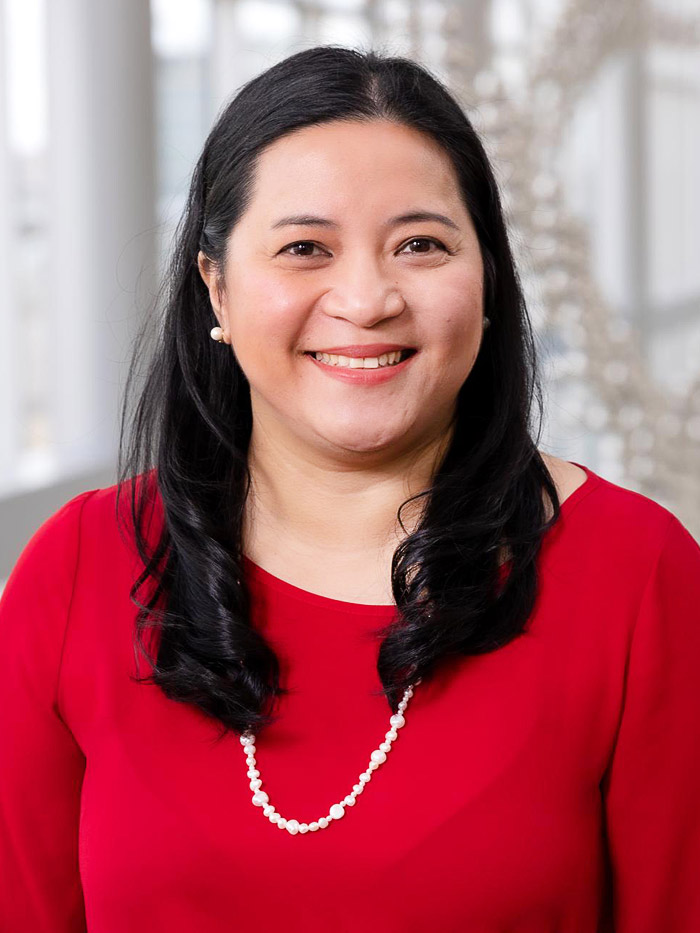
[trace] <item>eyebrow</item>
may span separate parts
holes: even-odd
[[[405,224],[426,221],[436,221],[452,229],[459,231],[459,225],[446,215],[430,211],[417,210],[395,216],[386,220],[384,227],[393,227]],[[333,220],[313,215],[289,215],[279,219],[273,224],[271,229],[276,229],[287,225],[306,226],[320,226],[330,228],[336,228],[340,225]]]

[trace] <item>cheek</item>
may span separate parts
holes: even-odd
[[[440,293],[440,304],[433,303],[434,313],[428,322],[432,347],[429,371],[433,390],[446,399],[454,397],[470,374],[479,352],[483,335],[481,283],[462,278],[451,287]]]
[[[483,329],[482,318],[482,292],[481,283],[468,279],[461,278],[449,287],[441,290],[438,302],[433,298],[434,313],[431,322],[432,338],[443,354],[450,358],[457,367],[460,360],[472,358],[471,347],[476,353]]]
[[[305,320],[304,301],[297,288],[293,289],[268,274],[248,275],[238,285],[234,282],[231,286],[229,306],[229,318],[233,344],[241,357],[260,354],[271,360],[288,351],[289,347],[295,345]]]

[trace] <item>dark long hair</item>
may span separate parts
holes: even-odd
[[[274,699],[283,695],[278,658],[252,623],[243,563],[242,522],[250,481],[246,456],[252,425],[249,385],[233,353],[223,351],[208,333],[217,322],[196,261],[199,249],[222,270],[227,239],[249,203],[257,156],[273,141],[299,128],[339,120],[389,120],[418,130],[437,141],[452,161],[479,240],[484,268],[484,312],[491,320],[476,361],[458,396],[452,441],[428,488],[420,494],[424,506],[418,527],[402,539],[393,556],[391,578],[396,614],[381,632],[376,669],[392,711],[409,683],[432,677],[449,658],[494,651],[524,631],[537,594],[537,557],[545,531],[560,517],[557,490],[537,449],[543,417],[543,398],[531,325],[509,243],[496,182],[481,142],[459,104],[441,82],[413,60],[335,46],[321,46],[295,53],[245,84],[217,118],[194,169],[188,197],[159,299],[135,346],[124,396],[119,451],[117,500],[127,490],[129,529],[144,567],[129,594],[138,609],[134,645],[149,661],[153,673],[137,680],[157,684],[170,699],[195,705],[221,724],[221,733],[260,730],[275,720]],[[145,525],[155,505],[162,510],[155,538]],[[498,562],[504,548],[509,557],[506,574]],[[543,490],[554,508],[547,520]],[[143,360],[146,378],[137,392]],[[157,636],[149,646],[146,633]]]

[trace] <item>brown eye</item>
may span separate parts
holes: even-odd
[[[316,244],[310,241],[298,241],[295,243],[291,244],[284,248],[281,252],[289,255],[296,256],[300,258],[313,257],[313,252],[289,252],[299,247],[312,249],[317,248]]]
[[[422,237],[416,237],[418,238],[413,238],[407,242],[403,248],[405,250],[406,248],[415,244],[433,244],[443,251],[447,252],[446,247],[439,241],[432,238]],[[429,254],[431,250],[422,249],[417,251],[409,251],[414,254]]]

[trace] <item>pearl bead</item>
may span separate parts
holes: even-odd
[[[260,789],[263,783],[256,765],[254,735],[247,732],[240,736],[240,743],[243,747],[248,767],[249,788],[253,791],[252,800],[254,805],[262,808],[264,816],[281,830],[286,828],[290,835],[303,834],[327,828],[331,822],[342,818],[345,814],[345,808],[355,806],[357,799],[371,779],[373,773],[386,759],[398,734],[397,730],[405,725],[405,719],[402,714],[408,704],[408,698],[413,695],[413,690],[408,688],[398,706],[399,712],[390,717],[390,730],[385,733],[385,741],[372,751],[367,769],[359,775],[358,782],[353,785],[352,793],[344,797],[342,801],[331,806],[328,815],[310,823],[300,822],[294,819],[288,820],[282,817],[270,803],[267,793]]]
[[[211,338],[218,341],[222,338],[223,334],[223,330],[220,326],[216,326],[211,329],[210,334]]]

